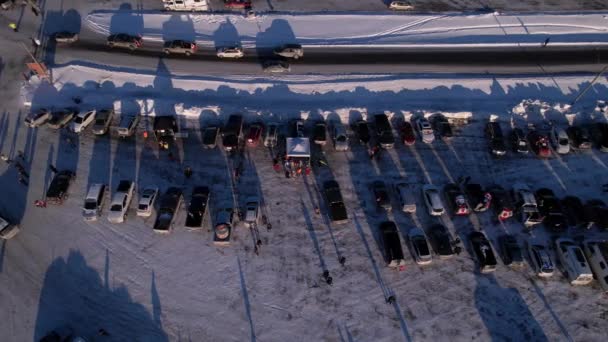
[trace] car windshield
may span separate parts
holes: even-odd
[[[138,209],[141,210],[146,210],[148,209],[148,205],[146,204],[139,204]]]
[[[111,206],[110,211],[122,211],[122,205],[120,204],[115,204]]]
[[[96,119],[95,124],[98,125],[103,125],[105,122],[105,120],[101,118],[100,119]]]
[[[96,206],[96,201],[91,199],[89,199],[85,201],[84,205],[84,209],[91,210],[92,210],[96,209],[97,205]]]
[[[562,139],[564,138],[560,139],[559,140],[559,144],[562,145],[568,145],[569,142],[568,139]]]
[[[74,121],[74,122],[79,124],[83,122],[83,118],[79,116],[80,117],[76,117]]]
[[[344,136],[338,136],[336,140],[339,142],[344,142],[346,141],[346,137]]]

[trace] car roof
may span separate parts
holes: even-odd
[[[92,198],[96,199],[98,194],[105,185],[103,184],[92,184],[89,188],[89,189],[86,196],[87,199]]]

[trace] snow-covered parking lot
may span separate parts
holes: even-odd
[[[604,120],[606,115],[593,110],[607,92],[601,80],[573,107],[562,106],[587,85],[592,76],[536,77],[478,77],[336,76],[295,76],[278,79],[239,78],[221,79],[196,79],[166,75],[160,70],[156,76],[78,67],[55,70],[55,88],[39,88],[29,97],[34,107],[74,105],[69,100],[79,96],[82,108],[114,106],[120,113],[175,114],[189,136],[177,143],[177,161],[169,159],[166,152],[158,152],[154,141],[141,137],[150,121],[143,119],[134,140],[53,131],[45,127],[29,130],[21,123],[27,111],[19,108],[17,92],[12,89],[1,118],[1,152],[13,158],[22,150],[30,180],[28,188],[18,183],[14,166],[0,165],[0,178],[5,191],[0,208],[21,221],[22,232],[2,245],[0,256],[0,306],[0,328],[16,341],[36,339],[65,323],[89,337],[103,327],[113,340],[189,340],[332,341],[554,340],[601,340],[606,333],[606,299],[598,285],[571,287],[561,271],[545,281],[535,277],[530,269],[514,270],[501,264],[493,275],[480,275],[468,250],[450,260],[435,259],[430,266],[416,266],[404,239],[410,228],[442,222],[467,244],[466,233],[477,228],[487,233],[497,251],[497,237],[505,232],[515,235],[521,243],[527,240],[550,244],[550,236],[540,227],[528,235],[516,220],[495,224],[490,212],[463,218],[433,218],[427,215],[417,191],[418,213],[412,217],[393,210],[389,215],[375,209],[368,183],[379,178],[389,183],[403,179],[418,189],[427,182],[440,186],[464,176],[484,185],[497,183],[509,188],[515,181],[553,189],[560,198],[567,194],[607,200],[599,185],[607,183],[608,156],[596,150],[543,160],[511,153],[504,159],[491,158],[482,132],[484,123],[495,114],[506,131],[512,122],[522,125],[550,120],[561,126]],[[240,112],[250,121],[258,118],[286,123],[289,118],[341,120],[344,124],[373,113],[386,111],[393,120],[440,112],[448,116],[469,117],[469,124],[456,127],[452,141],[406,147],[400,144],[371,162],[366,148],[351,142],[351,152],[338,153],[325,146],[328,167],[315,168],[312,176],[287,179],[272,169],[272,155],[264,148],[246,149],[243,174],[237,186],[237,200],[260,192],[273,230],[262,229],[259,256],[254,253],[251,232],[239,223],[230,247],[214,247],[211,231],[191,232],[184,229],[185,209],[180,210],[172,234],[160,235],[152,232],[153,217],[146,219],[135,217],[133,207],[125,224],[108,224],[104,214],[98,222],[85,223],[80,212],[84,195],[90,183],[105,182],[114,190],[120,179],[134,179],[142,190],[146,185],[183,187],[187,199],[194,185],[206,185],[212,188],[212,208],[231,202],[230,161],[221,150],[202,150],[198,130],[210,122],[223,122],[228,114]],[[317,215],[315,207],[325,208],[317,184],[331,177],[339,182],[351,221],[342,226],[327,225],[323,211]],[[377,224],[388,218],[398,223],[407,265],[402,272],[386,269]],[[33,201],[43,196],[52,176],[48,164],[78,173],[67,200],[62,206],[34,207]],[[526,116],[512,112],[524,98],[537,98],[551,105],[544,111],[531,110]],[[594,230],[569,234],[606,237],[605,233]],[[325,269],[334,277],[331,287],[322,278]],[[194,175],[187,181],[182,172],[189,165]],[[387,305],[385,297],[395,293],[396,302]],[[345,267],[340,265],[339,258],[346,257]]]

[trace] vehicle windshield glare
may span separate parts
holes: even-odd
[[[84,209],[89,210],[93,210],[97,208],[96,201],[94,200],[86,200],[84,204]]]

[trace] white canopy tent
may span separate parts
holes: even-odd
[[[287,157],[294,158],[310,158],[310,142],[308,138],[286,138],[286,153]]]

